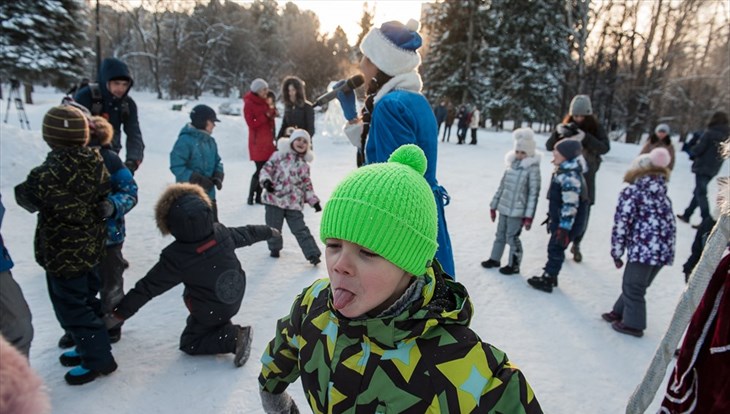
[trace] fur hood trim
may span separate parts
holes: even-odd
[[[296,155],[301,155],[296,153],[291,146],[291,142],[290,138],[280,138],[277,142],[277,150],[282,153],[289,152]],[[305,154],[303,155],[303,159],[308,163],[313,162],[314,158],[314,154],[311,148],[311,142],[305,136],[305,140],[307,140],[308,148]]]
[[[157,226],[163,235],[167,235],[172,234],[167,224],[168,213],[176,200],[183,195],[190,194],[195,195],[202,199],[208,206],[212,208],[212,203],[209,197],[203,189],[203,188],[196,184],[186,183],[176,183],[167,187],[158,200],[155,207],[155,218]]]
[[[523,168],[527,168],[535,164],[540,164],[542,157],[542,152],[536,151],[534,156],[530,157],[529,156],[521,160],[520,167]],[[515,150],[510,150],[505,155],[505,165],[509,168],[515,160]]]
[[[2,386],[0,386],[0,413],[29,414],[46,414],[51,412],[51,406],[47,390],[40,376],[29,366],[27,358],[8,342],[5,338],[0,335],[0,375]]]
[[[669,180],[670,172],[668,168],[655,166],[651,166],[646,168],[639,168],[631,169],[627,171],[624,177],[624,181],[628,183],[632,184],[642,177],[650,175],[656,175],[664,177],[667,181]]]
[[[91,141],[103,147],[110,146],[112,142],[114,134],[113,126],[107,121],[107,119],[101,116],[92,116],[90,119],[93,126],[91,133]]]

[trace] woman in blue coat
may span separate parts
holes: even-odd
[[[170,154],[170,169],[175,176],[177,182],[188,182],[200,185],[211,199],[215,221],[218,222],[217,205],[215,199],[216,189],[221,190],[224,177],[223,165],[219,156],[216,141],[211,135],[215,124],[218,120],[215,111],[207,105],[200,104],[194,107],[190,114],[191,123],[184,126],[180,132],[177,140]]]
[[[379,28],[373,28],[363,40],[360,46],[363,56],[359,67],[364,76],[367,96],[361,116],[357,115],[354,92],[339,92],[338,96],[348,123],[344,131],[352,143],[357,146],[364,159],[358,160],[365,164],[386,162],[393,151],[404,144],[415,144],[423,150],[428,162],[425,177],[433,190],[439,212],[438,250],[435,257],[448,275],[454,276],[454,261],[443,208],[448,202],[449,198],[445,189],[439,185],[436,176],[438,133],[438,125],[429,103],[421,93],[422,81],[417,69],[422,59],[417,51],[423,41],[417,32],[419,23],[411,19],[407,25],[394,21],[385,23]]]

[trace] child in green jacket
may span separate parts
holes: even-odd
[[[324,209],[319,235],[326,246],[325,256],[329,278],[316,281],[296,298],[289,315],[279,320],[275,336],[264,352],[260,377],[262,404],[266,413],[298,413],[296,405],[285,389],[299,377],[311,410],[315,413],[387,412],[392,413],[464,413],[511,412],[542,413],[539,403],[522,373],[511,363],[503,352],[484,342],[468,326],[474,310],[465,287],[445,276],[434,257],[437,247],[437,211],[430,187],[423,176],[427,164],[422,149],[409,144],[395,150],[387,163],[372,164],[354,171],[338,185]]]

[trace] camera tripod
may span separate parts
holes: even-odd
[[[7,123],[11,105],[11,101],[14,101],[15,106],[18,116],[22,130],[26,128],[30,131],[30,126],[29,121],[24,109],[23,102],[20,96],[19,85],[20,87],[20,83],[17,79],[12,79],[10,83],[11,87],[8,97],[5,116],[4,123]]]

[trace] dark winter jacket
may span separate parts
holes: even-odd
[[[158,226],[163,232],[171,234],[177,239],[162,251],[159,261],[126,295],[115,310],[115,314],[124,319],[131,317],[150,300],[181,283],[185,285],[183,299],[191,315],[201,324],[215,325],[228,320],[238,312],[245,292],[245,274],[234,250],[272,237],[271,227],[265,226],[226,227],[218,223],[214,223],[210,202],[204,195],[202,188],[194,185],[184,185],[182,191],[167,191],[162,197],[157,209]]]
[[[266,100],[254,93],[250,91],[244,97],[244,106],[243,111],[245,120],[249,129],[248,145],[250,160],[253,161],[266,162],[275,151],[273,131],[275,127],[274,114],[276,109],[270,108]]]
[[[302,106],[298,105],[287,104],[285,110],[281,126],[276,138],[280,138],[284,136],[288,127],[292,127],[305,130],[309,133],[310,137],[314,137],[315,130],[314,119],[314,112],[312,104],[305,100]]]
[[[108,145],[99,148],[100,153],[104,161],[105,166],[110,175],[111,192],[107,199],[114,205],[114,214],[106,220],[107,234],[106,246],[111,246],[124,242],[126,233],[124,216],[136,206],[138,199],[137,195],[138,191],[138,187],[130,171],[124,164],[116,153]]]
[[[668,171],[663,168],[653,167],[648,169],[642,168],[630,171],[625,180],[630,183],[620,193],[614,217],[614,225],[612,231],[611,254],[614,259],[621,259],[625,251],[627,251],[628,262],[656,266],[671,265],[674,259],[676,231],[675,220],[671,202],[667,195],[667,181]]]
[[[553,174],[548,192],[549,206],[549,231],[554,232],[559,228],[569,231],[573,235],[577,234],[586,220],[586,210],[588,203],[585,187],[585,181],[582,175],[583,168],[577,159],[562,162]]]
[[[3,239],[0,233],[0,272],[4,272],[10,270],[14,265],[8,251],[4,245]],[[2,202],[1,194],[0,197],[0,228],[1,228],[5,212],[5,208]]]
[[[696,145],[691,148],[691,157],[694,161],[692,165],[692,172],[697,175],[713,177],[717,175],[724,161],[720,153],[721,144],[728,139],[730,129],[727,124],[711,126],[703,133]]]
[[[673,170],[675,162],[675,150],[673,145],[668,135],[665,139],[661,139],[655,134],[651,134],[642,148],[639,154],[646,154],[650,153],[653,149],[658,148],[665,148],[670,154],[670,162],[668,166],[669,170]]]
[[[127,138],[126,145],[126,160],[142,161],[145,147],[139,125],[137,105],[128,94],[134,82],[127,65],[123,62],[115,58],[106,58],[102,63],[98,81],[103,103],[103,109],[100,115],[106,118],[114,128],[114,136],[112,142],[112,147],[117,154],[122,149],[121,138],[122,125]],[[107,83],[113,79],[127,79],[131,84],[126,94],[120,99],[111,94],[107,88]],[[80,89],[74,96],[74,100],[83,105],[91,111],[93,103],[91,88],[87,86]],[[128,107],[128,114],[124,114],[123,107],[124,101]]]
[[[610,149],[610,142],[607,135],[601,125],[597,123],[597,129],[594,131],[585,130],[579,123],[579,127],[585,133],[584,137],[581,141],[583,149],[583,155],[587,164],[587,171],[584,171],[584,176],[587,189],[587,194],[592,205],[595,201],[595,176],[600,167],[602,161],[601,155],[606,154]],[[553,151],[554,147],[563,137],[555,130],[546,142],[546,150]]]
[[[66,277],[76,277],[89,271],[101,260],[106,238],[106,226],[97,213],[97,205],[110,195],[109,175],[98,150],[86,147],[66,147],[52,150],[44,163],[31,171],[26,181],[15,187],[16,199],[19,205],[29,211],[39,213],[34,245],[36,262],[48,272]]]
[[[436,120],[439,125],[445,121],[446,120],[447,112],[447,107],[444,105],[440,104],[435,108],[434,113]]]
[[[277,394],[282,392],[299,377],[307,400],[313,413],[493,413],[542,413],[535,395],[524,376],[502,351],[483,341],[469,327],[473,311],[469,295],[461,284],[444,279],[443,275],[429,269],[414,300],[406,302],[403,310],[387,316],[347,319],[333,308],[330,282],[326,279],[317,280],[296,298],[289,315],[277,321],[276,335],[267,347],[261,359],[263,364],[259,380],[262,391]]]
[[[223,176],[224,170],[218,151],[217,144],[214,138],[204,130],[198,129],[187,123],[181,130],[170,154],[170,169],[175,176],[176,182],[190,182],[191,175],[195,172],[207,178],[211,178],[215,175]],[[209,197],[215,201],[216,190],[215,185],[206,191]]]

